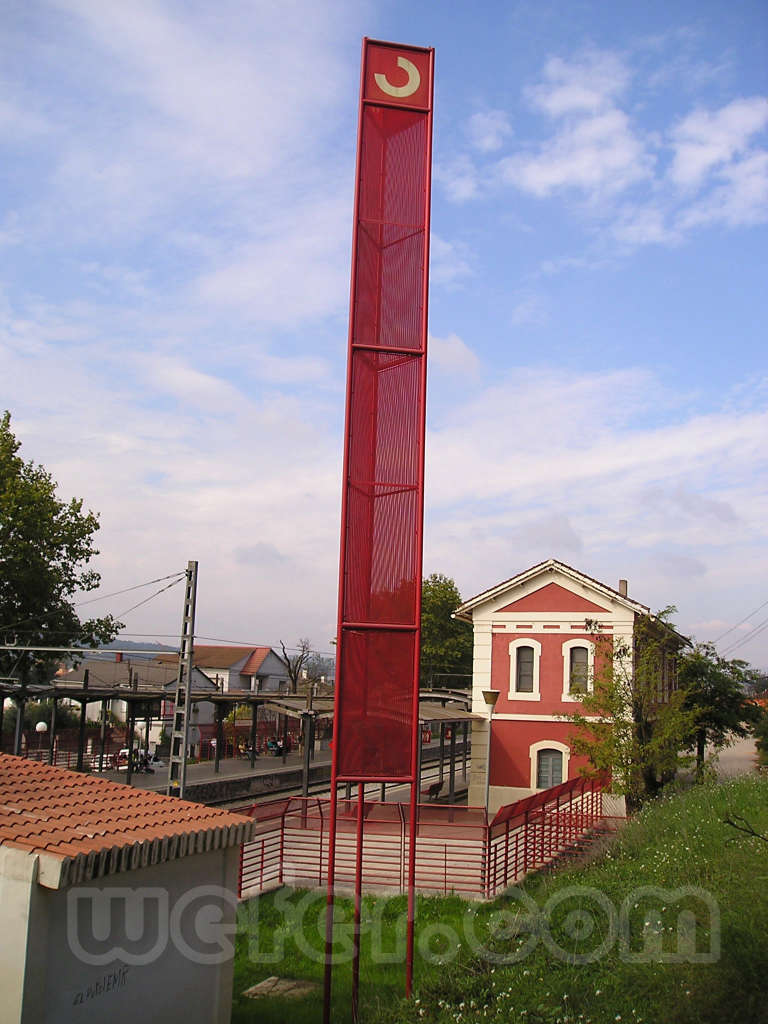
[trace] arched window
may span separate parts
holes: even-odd
[[[532,647],[528,646],[522,646],[517,649],[516,669],[515,690],[520,693],[533,693],[534,651]]]
[[[536,789],[546,789],[559,784],[563,781],[563,755],[561,751],[549,748],[537,751]]]
[[[509,643],[510,667],[509,700],[540,700],[539,676],[540,672],[541,644],[536,640],[530,637],[521,637]]]
[[[563,701],[570,702],[578,701],[582,695],[592,691],[593,687],[594,663],[594,643],[580,637],[564,642],[562,650],[563,656],[563,688],[562,697]]]
[[[582,694],[587,692],[588,672],[588,649],[585,647],[574,647],[570,649],[570,665],[569,694]]]
[[[571,752],[568,745],[558,740],[548,738],[532,743],[529,748],[530,766],[530,787],[532,791],[541,789],[545,789],[558,784],[569,777],[569,767]]]

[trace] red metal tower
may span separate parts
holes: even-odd
[[[429,241],[434,50],[363,40],[353,242],[342,507],[334,737],[332,771],[324,1021],[330,1020],[335,845],[338,783],[358,783],[353,1010],[356,1016],[359,958],[359,927],[365,782],[410,782],[407,993],[412,985],[415,848],[419,786],[418,698],[422,560]]]

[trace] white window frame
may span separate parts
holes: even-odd
[[[540,675],[541,643],[530,637],[522,637],[510,642],[509,646],[510,666],[509,689],[508,700],[540,701]],[[515,689],[517,674],[517,650],[522,647],[531,647],[534,653],[533,664],[533,692],[519,692]]]
[[[534,743],[529,747],[530,767],[530,787],[533,792],[540,792],[544,790],[537,786],[538,777],[538,753],[543,750],[548,749],[552,749],[561,753],[563,757],[562,768],[562,778],[563,782],[567,781],[569,777],[569,764],[571,753],[570,748],[561,742],[553,740],[542,740]]]
[[[573,695],[569,692],[570,684],[570,653],[573,648],[587,648],[587,692],[593,692],[594,684],[594,660],[595,644],[583,638],[576,638],[563,643],[562,647],[563,665],[563,682],[562,701],[573,703],[580,701],[579,695]]]

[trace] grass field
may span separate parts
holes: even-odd
[[[723,820],[737,814],[768,835],[768,780],[745,776],[721,785],[700,787],[648,806],[593,864],[528,877],[522,886],[487,904],[469,903],[458,898],[420,898],[417,905],[415,999],[404,1001],[405,897],[364,900],[361,972],[361,1019],[368,1024],[495,1022],[568,1022],[674,1024],[760,1024],[768,1021],[768,842],[734,831]],[[241,991],[269,975],[322,981],[324,897],[321,893],[282,890],[240,906],[232,1024],[315,1024],[321,1020],[321,994],[299,1001],[246,999]],[[339,899],[334,950],[340,962],[334,970],[333,1022],[350,1021],[351,902]]]

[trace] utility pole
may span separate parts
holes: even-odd
[[[23,733],[23,723],[27,700],[27,692],[25,683],[21,683],[19,694],[16,698],[17,717],[16,720],[13,751],[14,755],[21,756]]]
[[[104,769],[104,765],[106,738],[106,734],[108,715],[108,702],[106,698],[102,700],[101,709],[100,743],[99,762],[99,773],[101,774]]]
[[[168,775],[167,794],[184,798],[186,779],[186,762],[189,734],[189,721],[195,618],[198,562],[189,560],[187,570],[179,653],[179,659]]]
[[[55,764],[55,754],[56,732],[58,699],[54,696],[52,700],[51,725],[50,729],[48,762],[51,766]]]
[[[128,703],[128,727],[127,740],[128,758],[126,772],[126,784],[131,785],[133,766],[133,750],[135,730],[136,702],[131,698]],[[138,686],[138,671],[131,669],[129,663],[129,684],[131,689],[136,693]]]
[[[88,700],[87,695],[89,684],[89,669],[85,668],[83,675],[83,697],[80,702],[81,706],[80,711],[80,717],[78,733],[78,740],[76,770],[80,772],[83,771],[86,721]]]
[[[309,789],[310,763],[313,753],[315,730],[315,717],[316,713],[313,709],[313,698],[315,694],[316,683],[311,683],[308,687],[306,703],[306,709],[301,713],[303,744],[302,797],[308,797]]]

